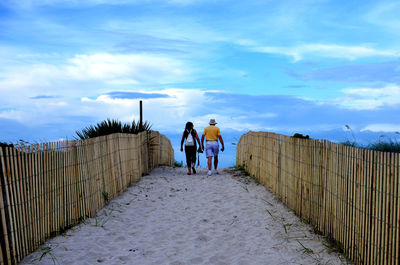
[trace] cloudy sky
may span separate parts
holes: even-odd
[[[76,130],[108,118],[114,118],[128,122],[139,117],[138,100],[143,99],[145,119],[153,123],[153,128],[167,135],[180,134],[186,121],[191,120],[201,131],[210,118],[215,118],[222,131],[239,134],[251,130],[270,131],[287,134],[298,132],[339,141],[348,124],[356,136],[365,132],[381,134],[400,131],[400,8],[400,1],[335,1],[199,0],[1,0],[0,7],[0,141],[13,142],[23,139],[30,141],[49,141],[74,138]]]

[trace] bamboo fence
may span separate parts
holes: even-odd
[[[49,238],[56,235],[77,224],[86,218],[92,217],[110,200],[123,192],[133,183],[139,180],[142,176],[158,165],[174,165],[174,153],[170,141],[164,136],[153,130],[136,135],[120,133],[81,141],[64,141],[26,146],[18,148],[0,148],[0,218],[1,222],[0,231],[0,264],[16,264],[24,257],[36,249]]]
[[[250,132],[242,136],[237,147],[236,164],[242,167],[273,193],[299,216],[316,227],[320,232],[334,240],[342,247],[347,257],[356,264],[399,264],[400,238],[400,214],[399,191],[400,185],[399,174],[399,154],[374,151],[337,144],[324,140],[312,140],[300,139],[272,133],[262,132]]]

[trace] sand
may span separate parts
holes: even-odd
[[[312,232],[312,227],[303,223],[267,190],[250,178],[245,176],[239,171],[232,168],[220,170],[220,175],[206,176],[207,169],[198,169],[198,174],[189,176],[184,168],[159,167],[155,169],[123,194],[113,200],[94,217],[71,229],[64,234],[51,239],[38,250],[25,258],[20,264],[169,264],[173,265],[190,264],[332,264],[347,264],[345,258],[331,249],[324,238]]]

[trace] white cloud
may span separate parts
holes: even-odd
[[[353,60],[366,57],[382,56],[383,57],[396,57],[400,55],[400,52],[392,50],[379,50],[372,48],[364,46],[349,46],[333,44],[307,44],[288,47],[267,46],[255,45],[254,41],[248,40],[241,40],[235,43],[249,48],[249,49],[257,52],[283,55],[291,57],[296,61],[307,59],[311,57],[316,57],[331,58]]]
[[[400,125],[398,124],[371,124],[361,129],[360,131],[364,131],[381,132],[400,132]]]
[[[56,93],[63,96],[71,96],[78,97],[84,94],[88,95],[98,93],[96,91],[108,88],[130,85],[153,85],[185,81],[190,75],[191,67],[184,62],[170,57],[147,54],[120,54],[99,53],[95,54],[77,55],[73,57],[57,63],[34,63],[28,62],[24,64],[19,64],[12,66],[0,65],[0,89],[2,96],[0,103],[9,102],[26,104],[21,102],[22,98],[34,97],[41,94],[52,94]]]
[[[170,96],[163,98],[154,98],[146,99],[143,103],[144,115],[144,119],[150,121],[158,127],[168,131],[180,130],[182,126],[182,121],[192,119],[198,111],[205,107],[207,102],[206,92],[198,89],[167,89],[163,90],[151,91],[151,93],[164,94]],[[130,99],[112,98],[108,95],[102,95],[93,100],[86,97],[81,99],[82,103],[87,111],[93,116],[98,117],[98,119],[104,119],[104,117],[117,117],[124,121],[138,120],[138,99]],[[147,91],[136,91],[144,94]]]
[[[362,110],[370,110],[379,108],[385,106],[392,106],[400,104],[400,86],[392,84],[389,84],[384,87],[378,88],[354,88],[346,89],[342,91],[346,96],[342,98],[337,99],[337,104],[338,104],[346,108]]]
[[[25,116],[23,111],[15,110],[7,110],[3,111],[0,111],[0,118],[4,118],[12,120],[15,120],[20,122],[24,122],[24,116]]]
[[[161,83],[174,82],[188,74],[188,69],[184,67],[182,62],[172,58],[147,54],[120,54],[98,53],[100,54],[82,55],[77,55],[73,58],[69,59],[69,65],[65,67],[67,74],[71,77],[78,80],[104,80],[126,83],[127,79],[131,83]]]
[[[211,99],[206,95],[211,91],[196,89],[180,89],[175,88],[171,89],[150,91],[152,93],[169,95],[164,98],[150,98],[143,101],[144,119],[149,121],[162,131],[175,132],[180,132],[187,121],[192,121],[197,129],[201,129],[207,126],[210,119],[216,119],[222,129],[231,129],[239,131],[248,130],[249,127],[255,130],[271,130],[272,128],[263,124],[263,119],[276,117],[277,115],[273,113],[258,113],[252,112],[245,115],[238,115],[232,118],[232,112],[244,111],[236,109],[231,110],[223,109],[210,109],[209,105],[219,105],[215,102],[215,98]],[[129,99],[113,98],[108,95],[101,95],[96,98],[92,99],[85,97],[81,99],[81,104],[80,109],[84,109],[86,114],[89,114],[98,120],[102,120],[106,117],[116,117],[125,122],[132,121],[132,119],[138,120],[138,113],[139,99]],[[136,91],[142,93],[149,93],[149,91]],[[257,123],[253,121],[257,118]]]
[[[372,7],[370,12],[365,15],[365,19],[370,23],[380,26],[384,27],[384,28],[392,31],[393,33],[398,34],[400,27],[400,19],[399,15],[400,9],[400,3],[397,1],[385,1],[383,2],[377,1],[375,5]]]

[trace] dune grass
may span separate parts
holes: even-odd
[[[126,133],[137,134],[141,132],[151,130],[151,124],[146,120],[141,126],[140,122],[136,122],[133,119],[132,123],[128,123],[122,124],[122,122],[116,119],[112,119],[108,118],[108,119],[98,123],[95,125],[91,125],[86,127],[81,130],[75,131],[78,138],[82,140],[111,134],[116,133]]]
[[[400,141],[399,141],[395,138],[388,137],[385,135],[381,135],[377,141],[364,145],[358,143],[354,133],[350,126],[345,124],[345,128],[351,133],[352,137],[353,140],[348,140],[344,142],[340,142],[340,144],[346,145],[348,146],[367,149],[376,151],[400,153]],[[399,132],[395,132],[396,135],[400,135],[400,133]]]

